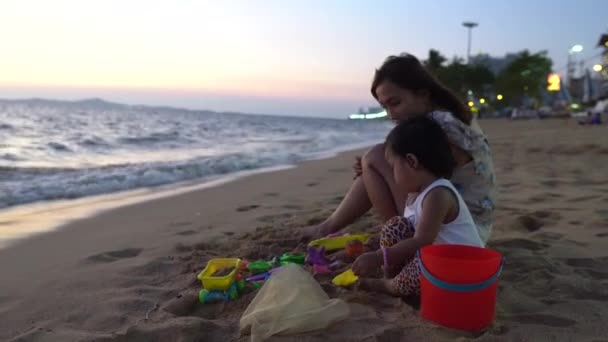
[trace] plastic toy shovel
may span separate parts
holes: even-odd
[[[353,269],[348,269],[348,270],[340,274],[333,278],[332,283],[337,286],[340,286],[347,287],[355,283],[359,278],[359,277],[354,274],[352,270]]]

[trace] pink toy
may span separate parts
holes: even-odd
[[[332,273],[332,271],[329,266],[330,265],[319,265],[315,264],[314,266],[313,264],[313,274],[327,274]]]

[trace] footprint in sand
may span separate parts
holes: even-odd
[[[192,230],[184,230],[186,231],[181,231],[177,233],[176,234],[176,235],[185,236],[193,235],[197,233],[196,231]]]
[[[526,324],[530,324],[543,325],[553,327],[568,327],[577,324],[577,322],[570,319],[552,315],[542,314],[521,314],[517,315],[506,317],[507,320],[519,323]]]
[[[533,196],[528,198],[528,202],[530,203],[545,202],[562,197],[562,195],[553,193],[544,193],[542,194]]]
[[[571,202],[569,203],[578,202],[582,202],[586,201],[593,200],[600,198],[602,196],[596,195],[591,195],[587,196],[583,196],[571,198],[566,200],[566,202]]]
[[[172,222],[168,225],[171,227],[181,227],[188,226],[193,224],[193,222],[187,221],[182,221],[180,222]]]
[[[543,149],[539,147],[531,147],[526,150],[529,153],[536,153],[543,152]]]
[[[601,217],[603,219],[608,219],[608,210],[604,209],[598,209],[600,210],[595,210],[595,213]]]
[[[143,249],[139,248],[127,248],[121,250],[105,252],[87,257],[87,261],[97,263],[107,263],[117,261],[121,259],[131,258],[135,257],[139,255]]]
[[[544,224],[542,221],[537,218],[533,216],[527,215],[523,215],[516,218],[514,228],[518,229],[519,230],[523,230],[529,232],[531,232],[539,230]]]
[[[512,182],[510,183],[506,183],[500,184],[500,187],[503,188],[507,189],[521,185],[521,183],[519,182]]]
[[[534,237],[539,239],[542,240],[553,240],[553,241],[562,239],[564,236],[564,234],[551,232],[542,232],[534,235]]]
[[[349,169],[347,168],[335,168],[327,170],[330,172],[336,172],[336,173],[349,171]]]
[[[604,280],[608,279],[608,256],[603,258],[569,258],[564,260],[564,263],[570,266],[575,268],[575,272],[587,278],[590,278],[594,280]],[[601,295],[602,300],[605,296]],[[600,299],[599,297],[595,299]]]
[[[287,204],[287,205],[280,206],[283,208],[286,209],[294,210],[298,210],[303,209],[302,206],[296,205]]]
[[[187,252],[189,252],[193,250],[193,247],[189,245],[186,245],[182,243],[177,243],[174,247],[175,251],[182,253]]]
[[[549,247],[549,245],[545,243],[537,242],[532,240],[520,238],[515,238],[511,239],[507,239],[497,240],[492,243],[493,246],[502,249],[509,249],[513,248],[518,249],[525,249],[529,250],[536,251]]]
[[[541,302],[547,305],[553,305],[565,303],[566,302],[562,300],[558,300],[547,298],[543,298],[545,299],[540,299],[540,303]]]
[[[247,206],[242,206],[237,208],[236,211],[240,212],[244,212],[252,210],[261,207],[258,205],[245,205]]]
[[[533,232],[538,230],[548,223],[552,221],[557,221],[562,217],[558,213],[547,211],[539,210],[541,211],[535,211],[529,214],[521,215],[515,218],[515,222],[513,224],[513,229],[526,232]]]
[[[608,257],[600,257],[598,258],[569,258],[565,260],[566,264],[573,267],[588,267],[602,269],[608,269]]]
[[[596,280],[607,280],[608,278],[608,272],[603,272],[597,271],[590,269],[578,268],[580,269],[575,270],[576,273],[583,276],[587,278],[590,278]]]
[[[559,183],[558,181],[554,180],[549,180],[545,181],[542,181],[539,183],[546,187],[555,188]]]
[[[203,241],[203,242],[194,243],[193,248],[197,250],[202,250],[204,251],[209,250],[214,247],[211,243],[206,242]]]
[[[320,184],[317,182],[309,182],[311,183],[307,183],[306,186],[309,187],[314,187]]]
[[[598,263],[595,259],[589,258],[569,258],[565,260],[566,264],[573,267],[593,267],[597,265]]]
[[[264,196],[269,197],[275,197],[279,196],[279,193],[271,192],[267,192],[269,193],[264,193]]]
[[[283,221],[288,219],[292,217],[292,214],[288,213],[281,213],[283,214],[271,215],[267,215],[261,216],[256,218],[257,221],[265,223],[270,223],[278,221]]]
[[[604,301],[608,301],[608,294],[599,292],[603,290],[600,288],[588,289],[584,289],[577,286],[574,286],[569,289],[569,294],[570,298],[577,300],[581,300]]]

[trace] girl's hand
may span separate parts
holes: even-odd
[[[361,176],[362,172],[361,156],[358,156],[354,158],[356,159],[354,166],[353,164],[353,169],[355,173],[355,175],[353,179],[355,179],[360,176]]]
[[[354,273],[358,276],[363,277],[369,276],[375,273],[383,264],[383,257],[376,252],[368,252],[361,255],[357,258],[353,264],[352,269]]]

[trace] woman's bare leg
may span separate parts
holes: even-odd
[[[398,190],[394,182],[392,169],[384,157],[384,145],[380,144],[375,146],[366,153],[362,160],[362,165],[363,171],[362,176],[356,179],[353,183],[350,189],[338,207],[330,217],[316,227],[320,231],[321,235],[325,235],[336,232],[353,222],[364,214],[373,206],[377,214],[385,221],[395,216],[399,216],[403,211],[407,194],[401,194]]]
[[[393,217],[400,216],[405,204],[406,194],[400,194],[395,183],[392,168],[385,159],[384,146],[382,143],[373,147],[364,157],[362,163],[363,170],[362,175],[368,197],[377,215],[379,215],[383,222],[387,221]]]
[[[354,182],[336,210],[319,226],[323,235],[331,234],[345,227],[366,213],[372,206],[372,204],[369,199],[362,177],[358,177]]]

